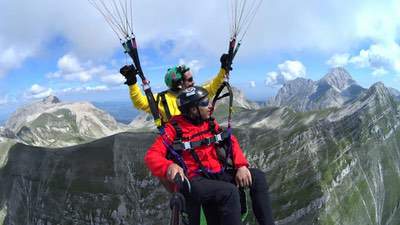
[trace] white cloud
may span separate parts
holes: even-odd
[[[120,74],[108,74],[110,75],[106,75],[102,76],[100,80],[105,83],[111,85],[119,85],[124,83],[125,82],[125,78]]]
[[[179,64],[177,65],[183,65],[183,64],[191,68],[192,73],[197,74],[198,74],[198,73],[203,66],[199,60],[193,59],[195,60],[186,61],[186,60],[181,58],[180,60],[179,58]]]
[[[91,80],[92,76],[91,74],[85,71],[83,71],[81,72],[75,73],[65,74],[64,78],[67,80],[74,81],[74,80],[78,80],[82,82],[86,82],[90,80]]]
[[[69,93],[80,92],[84,89],[80,87],[76,87],[78,88],[65,88],[60,91],[62,93]]]
[[[351,63],[361,68],[364,68],[369,66],[370,65],[369,58],[369,52],[366,50],[361,50],[359,54],[359,55],[351,57],[349,61]]]
[[[71,54],[66,54],[59,59],[57,64],[58,66],[58,71],[47,74],[47,78],[53,79],[60,78],[69,81],[79,81],[83,83],[86,83],[93,80],[95,81],[104,83],[104,85],[109,85],[114,86],[118,85],[123,84],[125,80],[121,74],[115,73],[115,69],[109,70],[103,65],[93,65],[93,63],[89,61],[85,62],[81,62],[77,57]]]
[[[284,82],[283,77],[278,74],[279,73],[272,71],[274,72],[268,72],[267,75],[265,82],[265,85],[268,86],[273,86],[281,84],[285,83]]]
[[[371,45],[368,49],[362,49],[359,54],[350,58],[349,62],[356,66],[360,68],[369,68],[373,70],[373,76],[381,76],[386,74],[390,72],[400,73],[400,47],[397,43],[393,42],[389,42],[387,43],[383,43],[375,44]]]
[[[67,54],[60,58],[57,64],[59,69],[67,73],[72,73],[79,72],[83,70],[77,58],[69,54]]]
[[[96,92],[100,92],[109,91],[110,89],[108,86],[104,85],[98,85],[96,86],[88,86],[80,87],[68,88],[62,89],[62,90],[58,92],[62,94],[75,93],[81,93]]]
[[[289,61],[285,61],[283,64],[279,64],[278,67],[280,74],[284,76],[287,80],[292,80],[298,77],[305,77],[306,73],[306,69],[303,64],[299,61],[293,61],[287,60]]]
[[[386,0],[384,4],[375,0],[354,1],[338,0],[330,0],[318,5],[313,1],[264,1],[245,38],[241,52],[245,55],[256,52],[264,52],[271,49],[296,50],[300,49],[339,50],[346,49],[354,43],[364,38],[375,40],[389,39],[394,40],[400,20],[400,16],[398,12],[399,2],[395,0]],[[87,1],[75,0],[65,1],[38,0],[25,2],[15,1],[1,1],[0,6],[3,10],[0,16],[0,32],[3,42],[8,44],[1,49],[7,49],[11,46],[20,46],[24,44],[23,48],[31,52],[36,49],[46,50],[45,44],[55,37],[61,38],[68,43],[71,48],[67,50],[80,56],[103,57],[121,48],[117,38],[99,13]],[[199,52],[219,54],[226,50],[229,32],[229,11],[225,2],[212,0],[196,1],[177,0],[172,3],[168,1],[160,0],[149,1],[143,0],[134,1],[133,13],[134,17],[133,25],[140,48],[147,47],[157,47],[164,52],[168,52],[176,54],[195,54],[190,50],[203,50]],[[170,14],[175,11],[178,5],[180,13]],[[23,12],[23,17],[18,13],[13,12]]]
[[[377,68],[379,69],[375,69],[372,74],[374,76],[379,77],[384,75],[388,73],[388,71],[382,68]]]
[[[0,106],[3,105],[7,104],[9,101],[8,95],[4,95],[6,96],[0,96]]]
[[[274,51],[308,50],[334,52],[346,52],[361,40],[391,41],[396,40],[400,21],[400,15],[398,11],[400,2],[396,0],[385,0],[383,5],[382,1],[370,0],[358,0],[354,1],[338,0],[328,0],[321,4],[317,4],[313,1],[264,1],[257,15],[244,40],[238,56],[243,57]],[[0,53],[15,46],[24,50],[10,66],[0,66],[0,73],[6,74],[9,70],[21,64],[27,57],[47,51],[52,47],[47,43],[55,43],[83,59],[91,58],[97,60],[112,56],[116,50],[122,51],[118,40],[99,13],[87,1],[75,0],[65,1],[43,0],[34,1],[0,1],[0,8],[3,9],[0,15]],[[148,1],[144,0],[136,0],[134,7],[134,29],[140,49],[151,47],[157,49],[166,56],[172,56],[203,59],[211,55],[217,56],[227,49],[229,30],[228,9],[225,2],[212,0],[194,1],[178,0],[173,2],[161,0]],[[87,74],[77,74],[70,79],[77,79],[86,80],[90,78]],[[179,13],[170,14],[175,11],[179,5]]]
[[[54,94],[54,93],[53,89],[41,86],[37,84],[33,84],[30,89],[26,92],[25,92],[24,96],[25,98],[30,99],[34,98],[35,99],[39,99],[47,97]]]
[[[249,85],[251,88],[255,88],[256,86],[256,82],[254,81],[249,81]]]
[[[103,75],[106,71],[105,67],[103,66],[92,67],[91,62],[81,63],[78,58],[70,54],[66,54],[59,59],[57,64],[58,66],[58,71],[51,73],[47,74],[47,78],[62,78],[69,81],[74,81],[87,82],[91,80],[93,76],[98,75]]]
[[[85,89],[86,91],[99,92],[111,90],[106,86],[104,85],[100,85],[98,86],[91,87],[89,86],[90,87],[85,87]]]
[[[351,54],[345,53],[343,54],[336,54],[331,57],[326,63],[332,67],[342,67],[347,65],[349,61],[350,55]]]
[[[25,59],[32,55],[32,52],[29,51],[22,48],[8,47],[9,48],[3,50],[0,42],[0,78],[13,69],[18,68]]]
[[[293,80],[299,77],[305,77],[306,75],[306,69],[304,65],[299,61],[294,61],[288,60],[283,63],[278,65],[278,71],[274,71],[267,73],[267,78],[266,76],[265,84],[268,86],[276,86],[283,85],[286,81]]]
[[[46,88],[41,86],[37,84],[33,84],[35,85],[32,85],[29,91],[34,94],[37,94],[42,92],[46,90]]]

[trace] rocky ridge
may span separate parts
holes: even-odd
[[[275,97],[270,99],[267,103],[268,106],[284,107],[285,106],[289,107],[296,111],[303,112],[307,111],[318,110],[335,107],[337,108],[342,106],[347,102],[359,96],[364,90],[364,89],[355,82],[347,71],[343,68],[337,67],[339,68],[334,68],[321,79],[318,81],[313,81],[309,79],[299,78],[288,82],[280,89]]]
[[[112,116],[105,112],[94,107],[91,103],[87,102],[61,103],[55,96],[49,96],[41,101],[30,104],[17,110],[9,119],[6,123],[3,133],[4,137],[15,138],[24,143],[39,146],[49,146],[56,147],[69,146],[111,135],[126,130],[127,126],[116,122]]]
[[[252,166],[259,168],[266,172],[272,198],[273,213],[278,225],[284,225],[379,224],[396,225],[400,223],[400,195],[397,189],[400,184],[400,133],[399,129],[400,117],[399,105],[384,85],[378,82],[354,100],[345,103],[342,108],[299,113],[287,108],[269,107],[257,110],[244,110],[236,115],[235,123],[242,123],[233,129]],[[0,187],[0,220],[3,214],[4,224],[109,224],[164,224],[168,222],[168,195],[155,178],[153,179],[143,163],[143,156],[156,135],[148,133],[121,133],[81,145],[54,150],[18,144],[11,145],[6,158],[0,169],[0,183],[5,184]],[[256,224],[251,215],[247,224]],[[259,124],[254,122],[265,120]]]

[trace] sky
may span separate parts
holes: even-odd
[[[379,80],[386,85],[400,90],[400,1],[390,0],[303,0],[284,0],[280,1],[264,0],[261,5],[244,38],[240,49],[234,60],[230,77],[231,84],[241,89],[250,100],[264,101],[274,95],[285,82],[300,77],[316,80],[321,79],[332,67],[343,66],[360,85],[367,88]],[[129,101],[128,89],[118,71],[123,65],[131,63],[130,58],[125,55],[118,38],[101,15],[87,0],[56,1],[52,0],[0,0],[0,116],[8,114],[21,105],[52,95],[59,97],[62,101]],[[232,21],[229,4],[236,0],[169,0],[132,0],[132,26],[137,40],[140,58],[144,72],[150,81],[153,91],[157,92],[165,89],[163,78],[167,68],[180,64],[187,64],[194,73],[195,81],[200,84],[213,78],[219,70],[221,54],[227,51]]]

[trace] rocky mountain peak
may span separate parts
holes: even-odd
[[[278,92],[277,97],[276,95],[275,99],[280,99],[284,96],[287,95],[296,94],[296,95],[307,90],[312,90],[315,82],[309,79],[301,78],[296,78],[296,79],[286,82],[283,86]]]
[[[382,82],[378,82],[374,84],[368,89],[367,94],[369,96],[374,95],[379,98],[382,99],[386,99],[392,96],[388,88],[386,88],[384,84]]]
[[[56,96],[52,95],[49,96],[45,98],[43,98],[41,102],[45,104],[56,104],[61,102]]]
[[[296,79],[286,82],[283,87],[289,89],[296,88],[306,85],[306,86],[310,86],[314,84],[314,81],[310,80],[311,79],[300,78],[296,78]]]
[[[345,89],[351,85],[356,83],[351,76],[344,68],[340,67],[335,67],[337,68],[333,68],[318,82],[322,83],[326,83],[335,88],[339,91],[341,91]]]
[[[255,102],[249,101],[241,90],[237,88],[233,87],[232,88],[234,99],[234,106],[240,107],[248,109],[256,109],[260,108],[260,105]],[[227,96],[223,101],[224,102],[227,104],[229,99]]]
[[[301,111],[306,110],[306,105],[304,101],[315,91],[316,87],[315,82],[309,79],[301,78],[296,78],[296,79],[286,82],[283,86],[278,92],[276,96],[268,100],[267,105],[280,107],[283,106],[290,106]]]
[[[304,111],[317,110],[335,107],[341,107],[346,102],[357,98],[365,89],[360,86],[354,81],[349,73],[344,68],[338,67],[330,70],[323,78],[318,81],[314,81],[309,79],[299,78],[288,82],[280,89],[275,97],[268,100],[267,105],[272,106],[279,106],[277,107],[287,106],[297,111]]]
[[[50,96],[42,100],[20,108],[7,120],[4,130],[5,136],[14,136],[23,142],[31,145],[42,146],[48,146],[59,147],[72,145],[102,137],[126,130],[127,127],[119,123],[109,114],[97,108],[88,102],[61,103],[57,97]]]

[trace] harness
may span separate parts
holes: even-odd
[[[185,161],[176,158],[177,155],[182,159],[182,155],[184,151],[188,151],[196,162],[199,168],[198,173],[208,178],[212,179],[216,179],[217,174],[221,174],[224,170],[233,166],[232,160],[227,158],[230,154],[231,149],[227,149],[227,143],[230,138],[230,133],[221,129],[216,130],[215,123],[215,119],[210,117],[208,121],[208,129],[195,134],[189,137],[184,137],[182,130],[178,123],[174,120],[170,121],[176,131],[176,135],[171,145],[172,148],[175,152],[174,157],[169,157],[181,163]],[[219,160],[222,165],[222,170],[218,172],[211,171],[203,165],[196,151],[199,147],[212,145],[213,143],[215,146],[217,155]],[[193,138],[210,132],[213,136],[208,138],[204,138],[200,140],[196,141],[191,141]],[[187,168],[186,165],[182,165],[182,168]]]
[[[165,121],[169,121],[171,117],[171,115],[167,101],[165,95],[168,91],[168,90],[161,92],[157,95],[156,104],[158,106],[161,98],[161,102],[165,110],[165,113],[167,118],[166,118],[167,120]]]

